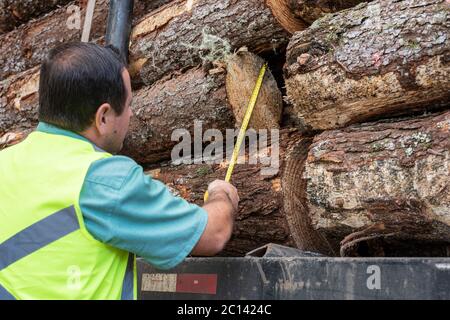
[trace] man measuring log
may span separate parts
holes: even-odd
[[[209,199],[202,208],[171,194],[166,186],[145,175],[141,166],[128,157],[115,155],[122,147],[132,113],[130,106],[132,99],[130,76],[121,58],[114,50],[89,43],[72,43],[59,46],[51,51],[41,67],[39,93],[39,126],[24,141],[0,152],[0,299],[136,299],[136,280],[135,255],[140,256],[158,268],[167,269],[178,265],[188,255],[213,255],[220,252],[231,236],[233,223],[239,200],[236,189],[228,182],[216,180],[208,186]]]

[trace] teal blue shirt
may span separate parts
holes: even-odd
[[[143,173],[143,168],[130,158],[123,156],[114,156],[98,160],[92,163],[87,173],[80,195],[79,203],[87,230],[98,240],[109,245],[134,253],[143,258],[158,269],[169,269],[180,263],[192,250],[200,238],[207,224],[207,215],[204,209],[179,197],[173,196],[164,184]],[[91,142],[87,139],[75,133],[41,122],[35,130],[52,134],[62,135]]]

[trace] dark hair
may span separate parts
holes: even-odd
[[[93,43],[65,43],[51,50],[41,67],[39,89],[39,104],[38,119],[71,131],[80,132],[89,127],[94,120],[98,108],[104,103],[109,103],[115,112],[119,115],[123,112],[126,100],[126,90],[122,75],[125,65],[115,50],[111,47],[102,47]]]

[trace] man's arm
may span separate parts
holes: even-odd
[[[224,247],[231,237],[235,215],[237,211],[239,199],[236,188],[232,185],[222,180],[216,180],[209,185],[208,190],[209,198],[203,209],[208,213],[208,221],[204,232],[191,253],[192,255],[207,256],[214,255],[223,250]]]
[[[230,236],[232,228],[232,210],[230,205],[237,208],[237,193],[232,191],[234,187],[224,182],[213,182],[209,189],[210,199],[203,208],[190,203],[179,197],[173,196],[164,184],[149,177],[144,174],[142,168],[129,158],[121,156],[115,156],[94,162],[88,172],[80,196],[80,205],[86,228],[96,239],[117,248],[134,253],[143,258],[159,269],[169,269],[181,263],[188,254],[209,255],[219,252]],[[230,201],[227,197],[234,200]]]

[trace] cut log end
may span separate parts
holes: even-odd
[[[289,0],[267,0],[266,4],[270,9],[272,13],[283,28],[290,33],[293,34],[294,32],[303,30],[307,28],[308,24],[303,20],[294,14],[294,13],[289,5]]]
[[[231,55],[227,61],[227,69],[226,84],[227,96],[233,110],[238,126],[242,123],[249,102],[261,68],[264,63],[263,59],[252,53],[245,51],[240,51],[235,54]],[[267,69],[263,81],[248,127],[256,130],[265,129],[278,129],[281,118],[283,101],[281,93],[273,76],[270,70]]]
[[[282,176],[282,183],[285,215],[288,223],[291,235],[297,247],[302,250],[316,252],[332,256],[336,255],[336,248],[333,249],[325,237],[318,231],[313,228],[306,204],[306,181],[303,176],[304,172],[304,166],[306,161],[308,149],[312,141],[312,138],[304,138],[296,145],[291,148],[287,153],[285,167]]]

